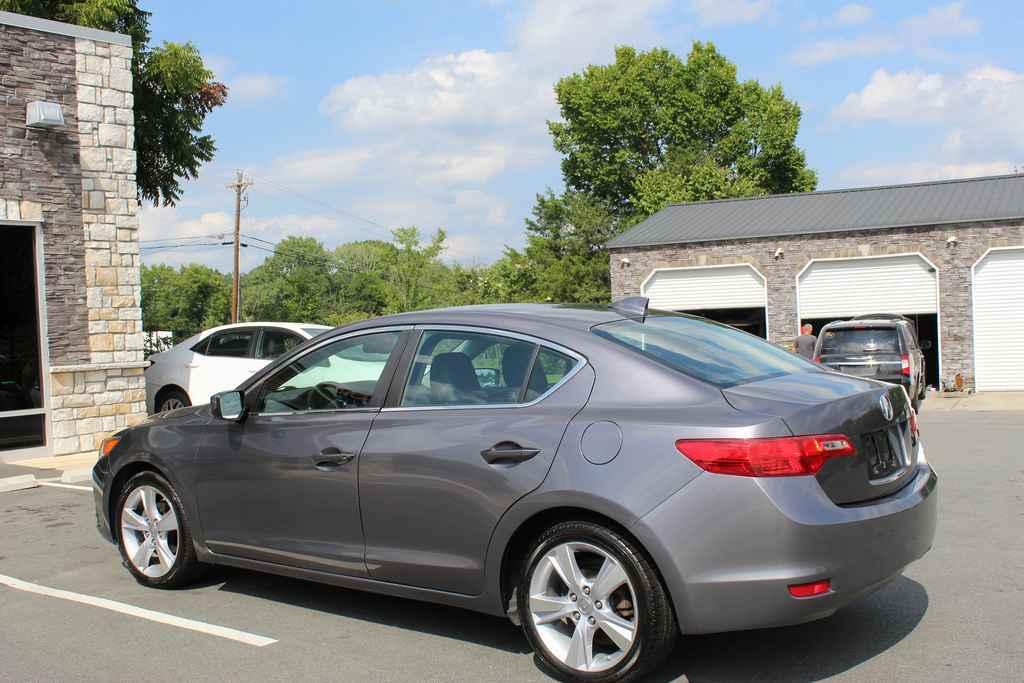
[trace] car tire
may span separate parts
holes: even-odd
[[[191,402],[187,394],[182,390],[175,388],[163,390],[159,396],[155,411],[157,413],[167,412],[167,411],[191,406]]]
[[[139,583],[152,588],[174,588],[186,585],[198,578],[204,568],[197,558],[191,533],[191,525],[179,496],[165,478],[152,471],[144,471],[133,476],[126,483],[118,499],[114,517],[115,533],[123,563]]]
[[[601,525],[586,521],[566,521],[548,528],[532,545],[523,564],[517,592],[517,609],[521,624],[542,668],[560,680],[581,680],[605,683],[638,680],[660,665],[672,650],[678,635],[673,608],[653,564],[635,543],[618,532]],[[571,554],[581,579],[572,587],[562,579],[558,558]],[[606,576],[622,576],[623,580],[610,594],[601,584],[614,587],[616,579],[601,580],[607,565],[611,567]],[[586,642],[589,633],[590,650],[578,644]]]

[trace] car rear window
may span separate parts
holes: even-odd
[[[871,353],[900,353],[897,329],[890,327],[858,327],[856,328],[840,328],[824,331],[822,335],[821,344],[819,355]]]
[[[646,321],[622,320],[595,326],[593,332],[599,336],[626,347],[683,373],[722,388],[728,387],[792,373],[820,371],[818,366],[759,338],[731,327],[693,316],[683,315],[647,316]]]

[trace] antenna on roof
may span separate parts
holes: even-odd
[[[649,302],[648,297],[628,297],[614,302],[609,305],[610,309],[628,318],[639,318],[642,323],[646,319]]]

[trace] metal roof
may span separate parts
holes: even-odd
[[[118,33],[30,16],[6,11],[0,11],[0,24],[72,37],[98,41],[131,47],[131,36]]]
[[[609,242],[607,247],[615,248],[864,230],[871,230],[977,221],[1024,218],[1024,174],[988,177],[731,199],[669,205]]]

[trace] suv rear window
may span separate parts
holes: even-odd
[[[724,388],[787,374],[821,370],[818,366],[752,335],[728,326],[687,315],[647,316],[646,321],[621,320],[596,326],[592,331],[599,336],[631,349],[669,367],[708,383]]]
[[[893,327],[859,327],[855,328],[839,328],[825,331],[822,335],[819,355],[871,353],[899,353],[900,349],[897,329]]]

